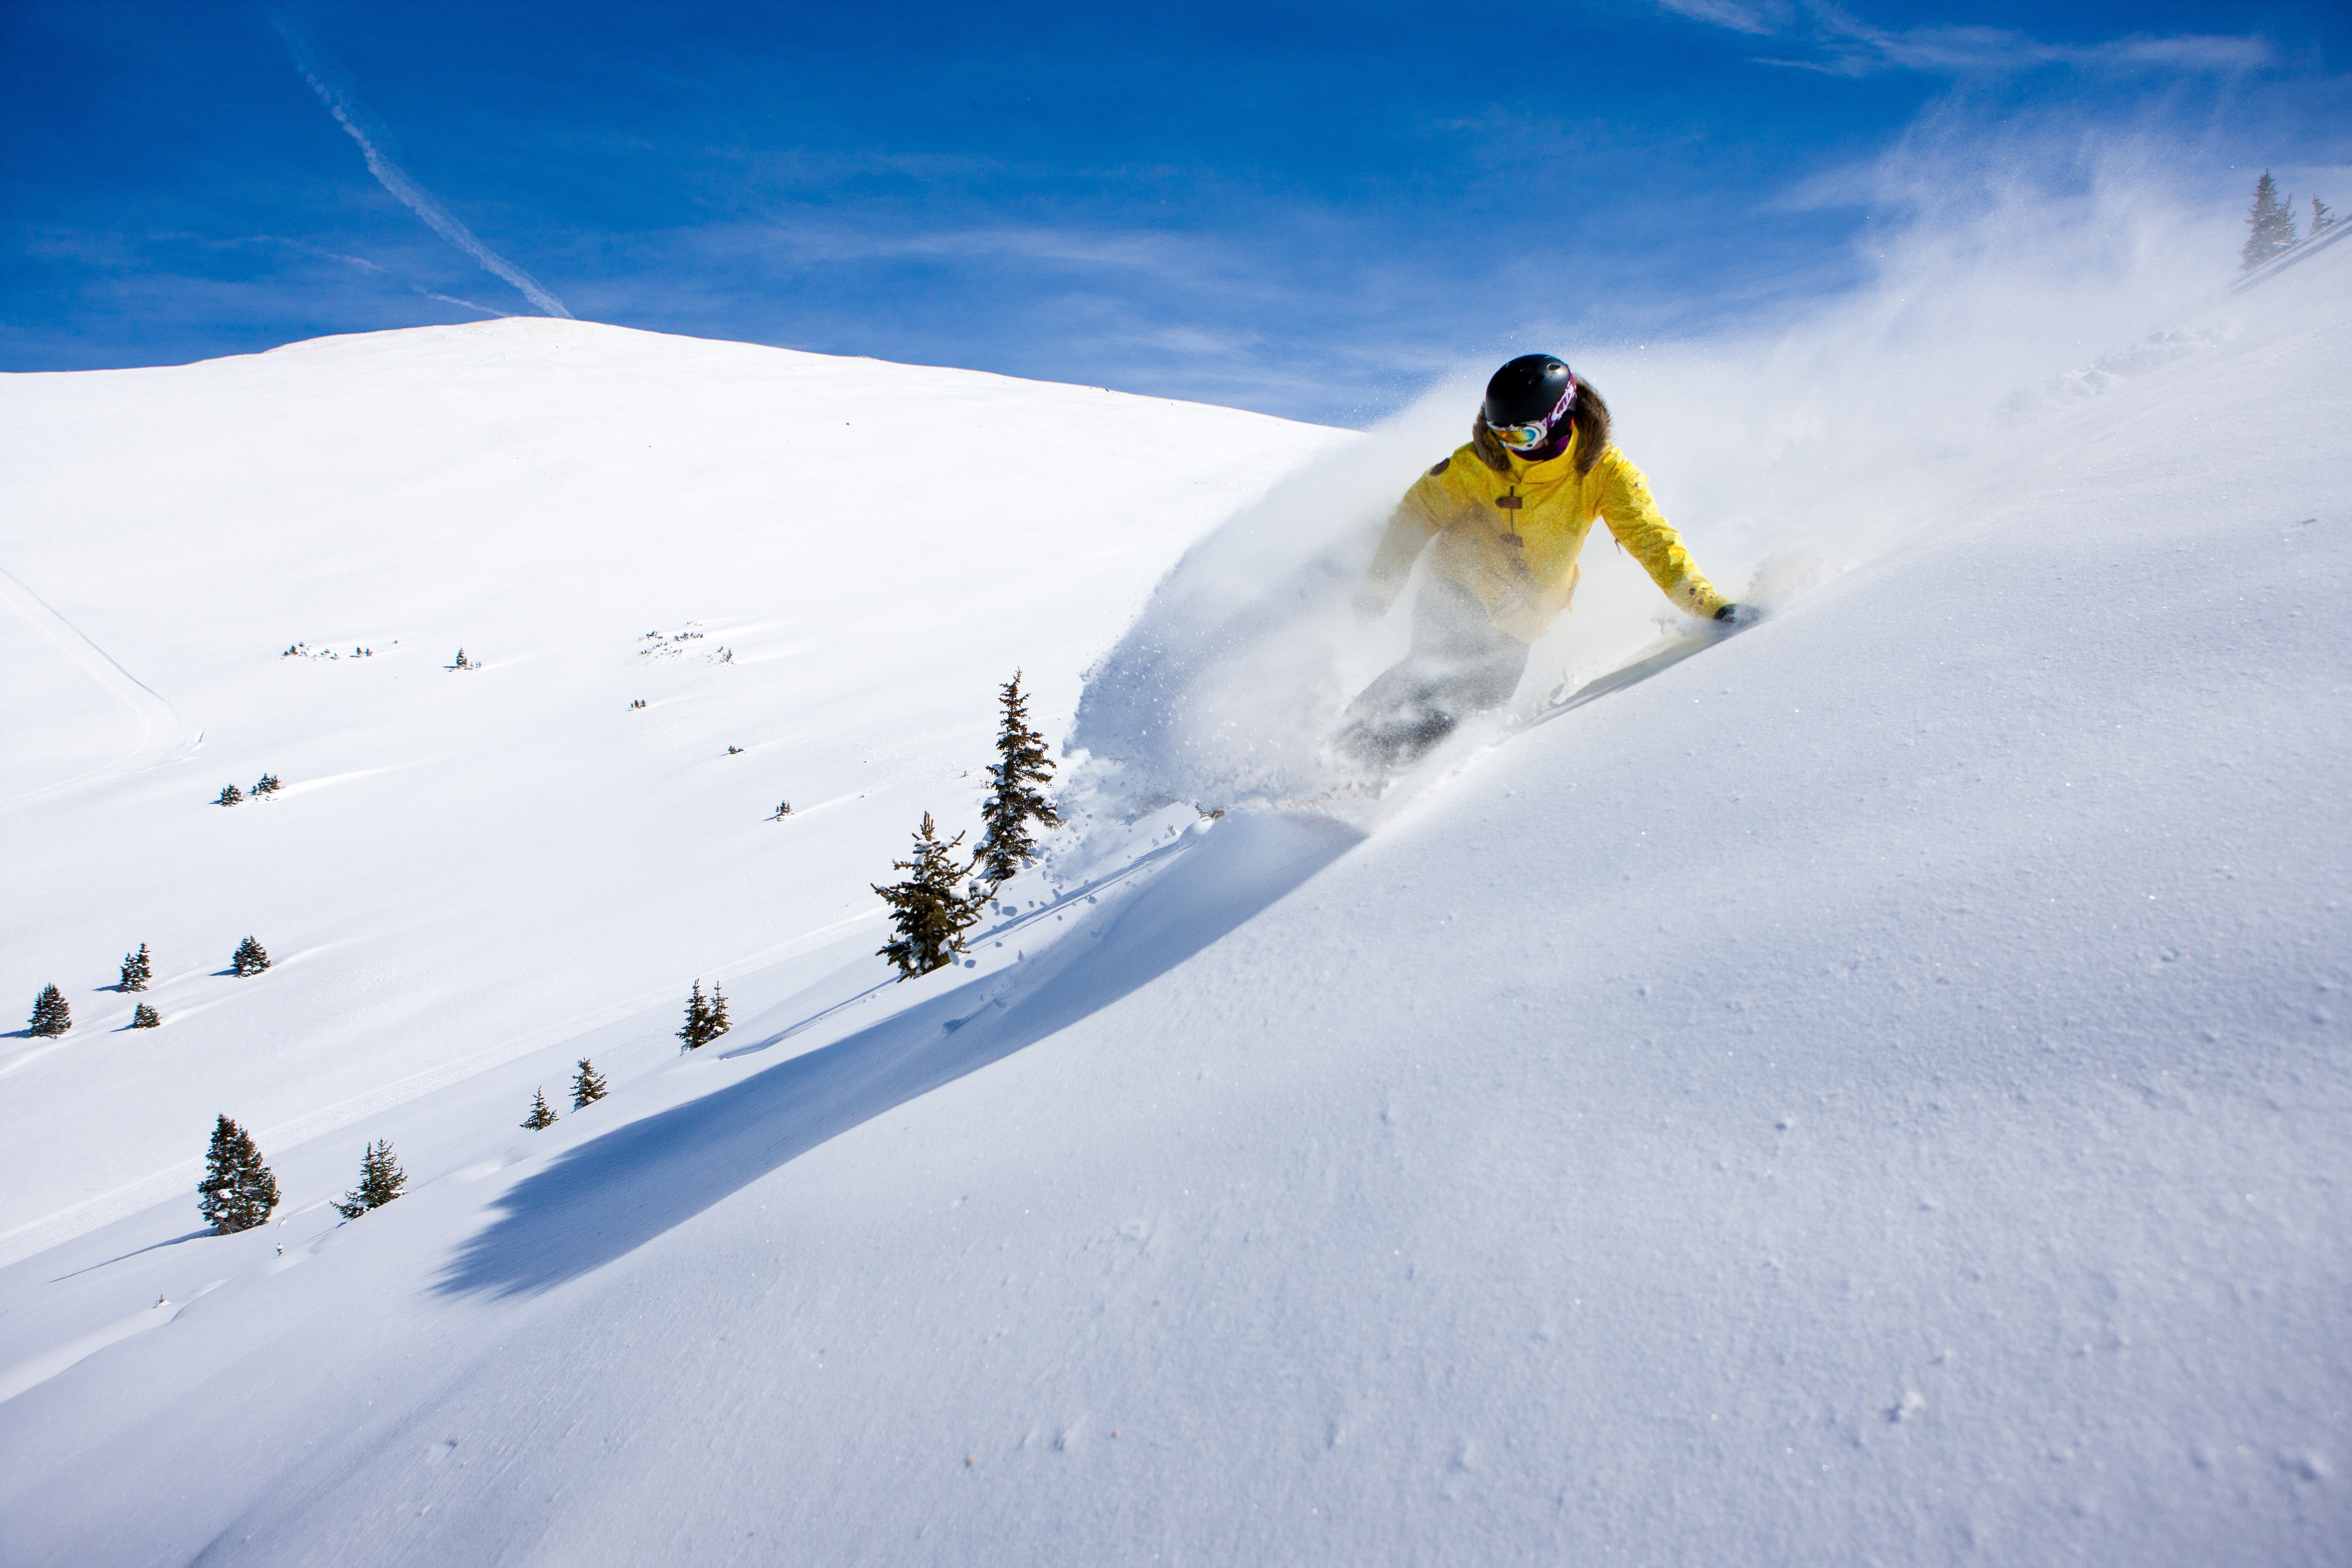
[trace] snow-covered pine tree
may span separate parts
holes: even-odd
[[[206,1156],[206,1173],[199,1187],[201,1216],[224,1236],[260,1226],[278,1205],[278,1192],[273,1176],[249,1135],[224,1113],[218,1119]]]
[[[27,1026],[27,1034],[37,1037],[55,1037],[68,1032],[71,1026],[69,1006],[58,986],[49,983],[38,993]]]
[[[2266,170],[2257,184],[2253,206],[2248,215],[2249,237],[2242,250],[2242,270],[2251,270],[2293,247],[2297,239],[2291,199],[2281,199],[2272,175]]]
[[[121,964],[118,991],[124,993],[144,992],[152,978],[152,961],[147,945],[143,942],[135,953],[126,953]]]
[[[231,967],[233,973],[240,977],[247,977],[260,973],[270,967],[271,962],[266,951],[254,936],[249,935],[240,942],[233,954]]]
[[[581,1058],[572,1087],[574,1109],[578,1110],[605,1097],[608,1091],[604,1080],[595,1070],[588,1058]]]
[[[224,806],[229,806],[242,802],[244,798],[243,792],[234,783],[225,786],[215,803]]]
[[[1030,726],[1025,696],[1021,690],[1019,670],[999,691],[1003,712],[997,744],[999,761],[987,770],[995,788],[982,805],[982,837],[976,857],[982,878],[992,887],[1009,879],[1036,857],[1036,845],[1027,827],[1032,821],[1048,828],[1059,826],[1061,818],[1042,793],[1055,773],[1044,736]]]
[[[893,868],[911,873],[905,880],[887,886],[872,885],[890,907],[892,925],[898,937],[877,952],[898,967],[900,980],[928,973],[952,962],[952,955],[964,950],[964,932],[981,918],[984,893],[960,889],[958,884],[972,871],[975,862],[956,863],[953,852],[962,843],[963,833],[944,843],[938,840],[932,816],[927,811],[914,843],[911,859],[893,863]]]
[[[252,794],[256,799],[278,793],[283,786],[278,775],[266,772],[253,787]]]
[[[2313,237],[2334,226],[2336,221],[2330,207],[2316,198],[2313,198],[2311,204],[2313,209],[2309,233]]]
[[[541,1130],[551,1124],[558,1119],[557,1115],[546,1102],[541,1089],[535,1089],[532,1106],[521,1127],[534,1131]]]
[[[364,1151],[359,1184],[333,1205],[345,1219],[356,1218],[399,1197],[405,1178],[388,1142],[380,1139]]]
[[[725,1033],[730,1027],[723,994],[715,984],[711,998],[704,998],[698,978],[694,984],[682,1026],[677,1036],[682,1042],[682,1051],[698,1049]]]
[[[135,1005],[130,1028],[149,1028],[160,1026],[161,1020],[158,1013],[151,1005],[142,1002]]]

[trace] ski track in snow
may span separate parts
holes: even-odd
[[[98,687],[128,722],[114,756],[104,763],[60,780],[20,792],[0,803],[0,814],[11,813],[81,791],[125,774],[192,757],[203,737],[169,701],[131,673],[9,571],[0,568],[0,602],[22,627]],[[33,683],[32,670],[20,667],[11,678],[20,687]]]

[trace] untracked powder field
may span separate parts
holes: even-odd
[[[1363,623],[1348,605],[1394,497],[1465,439],[1476,386],[1459,376],[1364,432],[1074,386],[529,318],[345,336],[173,368],[0,376],[0,995],[70,1013],[0,1038],[0,1563],[2341,1563],[2352,1541],[2352,796],[2344,586],[2352,580],[2352,243],[2229,291],[2137,263],[2033,297],[1932,247],[1904,252],[1866,291],[1775,333],[1598,347],[1584,365],[1698,560],[1754,625],[1692,624],[1596,532],[1580,589],[1509,704],[1371,784],[1332,769],[1326,742],[1349,698],[1403,648],[1405,612]],[[978,824],[1000,689],[1018,673],[1052,752],[1060,821],[939,971],[898,980],[876,891],[926,812],[950,836]],[[260,1224],[218,1234],[196,1190],[225,1116],[276,1184]]]

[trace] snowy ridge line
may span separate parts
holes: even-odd
[[[2227,291],[2231,296],[2241,295],[2336,243],[2352,231],[2352,221],[2337,221],[2319,235],[2306,239],[2231,284]]]
[[[226,1282],[215,1279],[180,1301],[160,1300],[156,1305],[110,1324],[0,1372],[0,1403],[5,1403],[52,1378],[86,1358],[123,1340],[170,1324],[186,1305]]]
[[[1051,915],[1066,915],[1076,901],[1108,892],[1197,842],[1197,835],[1186,834],[1157,846],[1119,868],[1055,895],[1035,910],[1013,916],[1003,924],[981,930],[971,941],[974,948],[983,942],[998,942]],[[884,994],[900,983],[900,977],[891,976],[826,1005],[757,1042],[720,1053],[718,1059],[728,1060],[765,1051],[847,1009]],[[844,925],[884,918],[879,911],[836,923]],[[1045,932],[1049,943],[1056,945],[1077,929],[1056,937]]]
[[[171,702],[131,673],[24,582],[0,567],[0,601],[8,604],[26,623],[125,708],[140,727],[140,738],[109,763],[0,804],[0,812],[12,812],[57,797],[84,784],[144,767],[179,760],[194,752],[202,740]]]

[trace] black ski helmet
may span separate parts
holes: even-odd
[[[1568,365],[1557,357],[1540,353],[1517,357],[1501,367],[1488,382],[1482,412],[1488,425],[1504,427],[1549,422],[1564,397],[1577,384]]]

